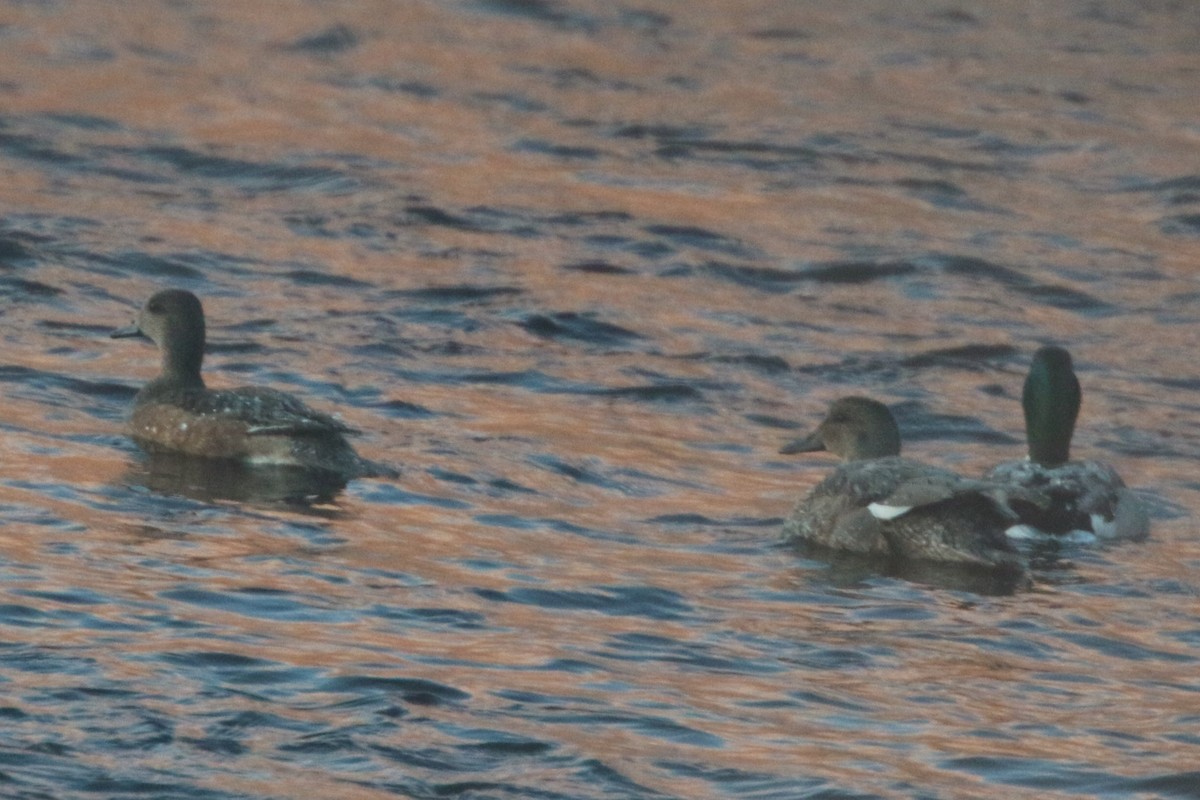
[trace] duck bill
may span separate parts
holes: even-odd
[[[784,445],[779,451],[780,454],[790,454],[821,451],[825,450],[820,431],[814,431],[804,437],[795,440]]]
[[[110,333],[110,338],[126,338],[144,336],[144,334],[136,324],[135,324],[117,329]]]

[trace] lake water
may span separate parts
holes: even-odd
[[[0,4],[0,402],[0,796],[7,798],[901,798],[1200,797],[1199,365],[1195,350],[1200,298],[1200,4],[1169,2],[794,3],[502,0],[210,3],[67,1]],[[1071,348],[1085,393],[1074,453],[1111,461],[1153,509],[1148,542],[1032,552],[1033,587],[1007,594],[945,576],[883,573],[802,555],[777,543],[782,517],[834,465],[825,454],[784,458],[775,451],[842,394],[871,394],[895,408],[911,455],[973,474],[1023,453],[1020,383],[1033,350],[1051,341]],[[291,391],[364,431],[359,451],[402,468],[399,480],[356,480],[331,502],[305,507],[272,502],[253,486],[164,471],[140,456],[121,428],[134,391],[158,369],[153,346],[107,338],[151,292],[172,285],[197,292],[209,313],[209,385],[265,384]]]

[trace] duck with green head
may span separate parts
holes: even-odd
[[[1081,391],[1069,351],[1059,346],[1044,346],[1035,353],[1023,388],[1022,398],[1029,458],[999,465],[986,474],[986,479],[1041,493],[1051,501],[1046,507],[1018,507],[1021,524],[1008,531],[1013,537],[1027,537],[1038,532],[1055,535],[1079,534],[1105,539],[1141,539],[1149,534],[1149,517],[1144,505],[1110,465],[1096,460],[1070,461],[1070,446],[1081,403]]]
[[[784,524],[784,539],[833,550],[902,560],[937,562],[1018,574],[1024,572],[1023,562],[1003,531],[1017,520],[1009,501],[1012,493],[1029,502],[1037,502],[1036,494],[1020,489],[1009,491],[990,482],[967,479],[953,472],[899,456],[902,441],[894,417],[885,405],[869,398],[853,396],[836,400],[814,432],[780,449],[783,454],[828,450],[845,461],[794,507]]]

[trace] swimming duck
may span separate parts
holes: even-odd
[[[207,389],[200,374],[205,344],[205,318],[200,300],[188,290],[169,289],[157,292],[144,304],[133,325],[112,332],[112,338],[143,336],[155,342],[162,354],[161,373],[137,392],[129,422],[130,435],[147,452],[174,452],[194,456],[309,469],[347,478],[385,474],[391,471],[359,457],[345,437],[355,431],[334,417],[312,409],[292,395],[268,388],[245,387],[223,390]]]
[[[836,400],[814,432],[781,448],[781,454],[827,450],[843,458],[844,462],[796,505],[784,524],[784,539],[860,554],[963,565],[1011,573],[1023,572],[1023,563],[1003,531],[1017,520],[1006,492],[993,484],[964,478],[951,471],[900,457],[901,438],[895,419],[885,404],[865,397],[850,396]],[[1019,489],[1014,492],[1024,497],[1031,493]]]
[[[1096,460],[1071,461],[1069,457],[1071,440],[1081,401],[1081,391],[1068,350],[1057,346],[1044,346],[1035,353],[1023,388],[1022,400],[1028,447],[1028,459],[1000,464],[987,474],[986,479],[1042,493],[1051,500],[1046,508],[1019,508],[1021,525],[1009,531],[1010,536],[1030,536],[1036,531],[1057,535],[1069,534],[1108,539],[1141,539],[1148,535],[1150,522],[1146,508],[1110,465]]]

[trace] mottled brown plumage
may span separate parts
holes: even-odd
[[[112,337],[145,335],[158,345],[162,354],[162,372],[137,393],[130,419],[130,434],[141,447],[152,452],[176,452],[195,456],[236,460],[251,463],[301,467],[333,473],[345,477],[386,474],[391,471],[360,458],[344,436],[354,431],[330,415],[312,409],[292,395],[266,388],[246,387],[224,390],[207,389],[200,374],[205,342],[205,320],[200,300],[185,290],[163,290],[152,296],[142,308],[134,325],[113,332]]]
[[[785,453],[829,450],[847,460],[800,501],[784,523],[784,537],[788,540],[856,554],[963,565],[1001,572],[1021,573],[1025,567],[1003,531],[1016,520],[1007,493],[992,483],[965,479],[954,472],[900,457],[900,434],[888,407],[869,398],[849,397],[837,400],[815,432],[782,448]]]

